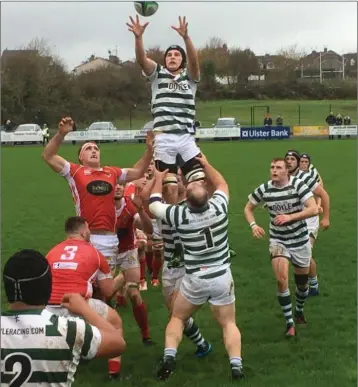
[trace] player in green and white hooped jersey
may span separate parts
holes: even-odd
[[[153,132],[155,136],[154,147],[154,159],[158,170],[162,171],[169,169],[163,184],[168,185],[169,203],[176,204],[178,195],[177,178],[178,164],[177,159],[180,155],[185,164],[180,168],[189,182],[204,178],[202,165],[195,158],[201,153],[194,138],[195,104],[195,99],[198,83],[200,79],[200,67],[197,52],[188,33],[188,24],[185,18],[179,17],[179,27],[172,27],[183,39],[186,51],[178,45],[172,45],[166,51],[164,57],[164,67],[158,64],[146,56],[143,44],[143,34],[149,23],[140,24],[138,15],[135,20],[130,17],[129,29],[135,36],[135,48],[137,62],[151,83],[152,87],[152,98]]]
[[[236,324],[234,283],[230,267],[230,258],[227,233],[228,227],[228,211],[229,191],[228,186],[221,174],[217,171],[202,157],[200,161],[205,171],[206,177],[215,188],[214,193],[210,199],[205,182],[188,182],[186,196],[186,206],[162,204],[162,183],[166,172],[162,173],[156,170],[155,175],[156,179],[150,200],[149,209],[154,216],[165,221],[178,232],[184,251],[184,262],[186,272],[180,286],[180,291],[173,304],[171,319],[166,329],[166,334],[164,356],[157,374],[158,380],[165,380],[170,376],[175,367],[177,350],[181,341],[185,322],[205,303],[209,302],[215,318],[222,328],[225,346],[229,356],[233,379],[240,379],[244,377],[241,355],[241,334]]]
[[[285,159],[289,167],[289,172],[291,176],[296,176],[305,182],[315,196],[320,202],[322,217],[320,224],[323,230],[329,228],[330,224],[329,214],[330,212],[330,202],[328,194],[321,183],[321,179],[316,168],[311,168],[306,171],[300,169],[301,156],[297,150],[290,150],[285,154]],[[310,291],[310,295],[318,295],[318,283],[316,265],[315,261],[311,256],[310,271],[309,275]]]
[[[317,275],[317,266],[315,261],[312,256],[311,260],[309,276],[310,296],[319,296],[319,287]],[[318,181],[323,188],[323,182],[322,178],[316,169],[311,162],[311,156],[306,153],[300,153],[300,167],[299,169],[305,172],[308,172],[312,170],[316,170],[318,175]],[[319,228],[319,217],[318,215],[315,217],[313,217],[306,220],[309,232],[311,245],[313,250],[318,234]],[[316,197],[316,202],[319,209],[319,213],[322,213],[321,201],[321,197]]]
[[[292,314],[292,305],[288,282],[289,262],[293,263],[296,288],[296,302],[295,313],[296,323],[306,323],[303,312],[303,308],[309,292],[308,279],[311,251],[307,227],[305,219],[318,214],[318,209],[312,193],[306,184],[301,180],[295,177],[289,176],[288,166],[284,158],[277,158],[271,161],[271,180],[257,187],[250,195],[244,211],[245,217],[251,228],[254,238],[261,238],[265,237],[265,231],[255,223],[254,210],[262,202],[266,202],[270,217],[269,246],[272,267],[277,281],[277,294],[286,322],[286,338],[296,336],[296,329]]]
[[[63,306],[82,318],[68,318],[56,316],[45,309],[51,294],[52,282],[51,270],[47,260],[41,253],[33,250],[21,250],[12,256],[5,265],[3,273],[3,279],[6,296],[9,303],[9,311],[1,313],[1,386],[16,386],[71,387],[77,368],[81,359],[89,360],[95,357],[109,357],[120,356],[125,350],[125,342],[120,331],[115,329],[104,319],[92,310],[84,299],[78,294],[65,295],[63,299]]]
[[[178,295],[181,283],[185,275],[184,254],[182,245],[179,234],[175,228],[170,226],[165,220],[162,220],[162,230],[164,253],[164,260],[162,272],[162,290],[166,305],[170,313],[175,300]],[[195,354],[198,357],[204,357],[211,351],[212,347],[211,345],[202,335],[199,328],[191,316],[185,323],[183,332],[197,347]],[[186,205],[186,190],[180,168],[178,171],[178,205]]]

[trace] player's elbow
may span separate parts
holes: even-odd
[[[102,332],[102,341],[98,351],[96,357],[107,358],[112,358],[120,356],[126,351],[126,343],[123,337],[119,335],[117,330],[110,332]]]

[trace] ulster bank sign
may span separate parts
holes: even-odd
[[[241,139],[253,140],[258,139],[286,139],[290,137],[290,127],[279,126],[275,127],[241,127]]]

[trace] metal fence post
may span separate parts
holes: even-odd
[[[301,122],[301,112],[300,103],[298,106],[298,123],[300,126]]]

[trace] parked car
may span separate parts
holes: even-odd
[[[37,137],[37,139],[33,141],[29,142],[28,141],[25,143],[42,143],[42,136],[43,132],[41,128],[38,124],[22,124],[17,127],[13,133],[14,139],[14,144],[20,143],[19,144],[23,143],[23,141],[21,141],[22,136],[32,136]],[[35,135],[40,135],[41,141],[37,136]]]
[[[231,117],[227,117],[225,118],[219,118],[216,123],[217,124],[213,124],[212,127],[217,128],[223,128],[236,127],[240,127],[240,124],[236,118]]]
[[[116,128],[112,122],[94,122],[86,129],[89,130],[116,130]]]

